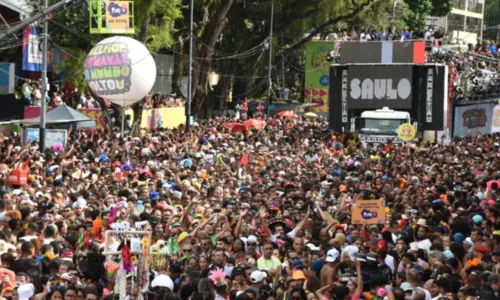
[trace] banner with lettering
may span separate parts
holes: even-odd
[[[461,137],[468,136],[474,136],[480,134],[490,134],[492,131],[492,126],[495,126],[492,121],[494,116],[494,112],[495,104],[483,104],[471,105],[456,107],[455,110],[454,131],[453,135]]]
[[[317,105],[310,108],[312,112],[328,112],[329,96],[330,76],[329,74],[331,62],[326,59],[328,55],[334,48],[334,44],[330,41],[309,41],[306,46],[305,82],[304,95],[304,103],[314,103]]]

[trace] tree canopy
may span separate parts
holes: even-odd
[[[194,48],[193,79],[194,111],[199,112],[221,107],[232,91],[232,99],[263,96],[267,86],[267,67],[272,0],[194,0]],[[273,45],[273,81],[280,85],[300,89],[304,74],[304,45],[313,38],[324,38],[334,32],[347,31],[352,27],[359,29],[373,24],[379,29],[385,28],[392,24],[399,28],[423,26],[428,15],[441,16],[448,14],[456,0],[400,0],[393,17],[393,0],[274,0]],[[144,42],[153,54],[165,51],[174,55],[174,73],[172,77],[172,90],[179,93],[179,78],[187,75],[187,68],[189,28],[189,0],[135,0],[135,38]],[[62,47],[69,58],[66,62],[66,76],[82,89],[86,86],[82,71],[85,55],[93,46],[107,35],[89,35],[88,0],[76,5],[70,5],[64,10],[54,15],[50,22],[50,36],[56,47]],[[209,79],[212,72],[219,74],[219,80],[216,86],[210,86]],[[35,9],[40,6],[41,0],[30,0]],[[49,0],[53,3],[59,0]]]

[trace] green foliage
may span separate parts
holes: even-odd
[[[183,17],[181,9],[182,0],[137,0],[136,3],[135,13],[136,19],[136,35],[140,36],[143,29],[141,26],[145,19],[149,20],[148,39],[146,45],[152,53],[156,53],[163,48],[170,46],[173,41],[172,36],[175,20]]]
[[[483,34],[485,39],[490,40],[496,40],[499,42],[497,39],[500,30],[497,25],[500,25],[500,0],[488,0],[486,2],[485,11],[484,22],[486,29]]]
[[[438,17],[442,16],[446,16],[456,4],[458,0],[404,0],[408,6],[408,15],[405,20],[409,26],[413,28],[418,27],[424,27],[426,23],[427,16],[434,16]]]
[[[103,39],[110,37],[110,35],[105,35],[89,34],[89,22],[88,1],[81,1],[77,4],[70,4],[64,9],[54,14],[49,22],[49,32],[50,38],[54,46],[60,48],[65,54],[65,61],[56,66],[56,71],[63,71],[63,80],[70,80],[80,90],[86,90],[87,86],[83,72],[85,59],[87,54],[93,46]],[[182,18],[182,14],[181,10],[182,0],[135,0],[135,19],[136,35],[133,37],[137,39],[141,36],[141,26],[142,22],[146,17],[149,21],[149,24],[146,47],[154,54],[173,43],[172,36],[173,26],[176,19]],[[34,11],[39,11],[44,1],[39,0],[30,0],[29,4],[34,8]],[[61,0],[49,0],[49,5],[56,3]]]
[[[405,21],[406,21],[408,25],[412,28],[420,27],[424,27],[426,23],[426,19],[433,7],[432,0],[404,0],[408,5],[409,10],[408,12],[408,16]]]
[[[439,17],[445,16],[450,13],[453,7],[456,7],[458,0],[446,0],[448,1],[440,0],[432,0],[432,9],[429,13],[429,15]],[[487,3],[492,1],[488,0]]]

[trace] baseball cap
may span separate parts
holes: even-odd
[[[376,251],[387,251],[387,242],[384,240],[379,240],[376,245]]]
[[[327,253],[326,261],[329,262],[335,262],[338,257],[339,257],[339,253],[337,249],[333,248],[334,249],[330,249]]]
[[[312,243],[308,243],[307,242],[306,247],[308,247],[310,251],[320,251],[320,247],[315,245]]]
[[[485,246],[481,245],[480,245],[473,247],[473,251],[476,252],[484,254],[488,253],[488,251]]]
[[[474,215],[472,219],[474,223],[480,225],[483,221],[483,217],[480,215]]]
[[[19,286],[17,292],[18,292],[19,300],[29,300],[35,293],[35,288],[33,284],[29,283],[25,284],[23,284]]]
[[[251,273],[250,280],[253,283],[258,283],[262,281],[266,278],[267,278],[267,274],[266,273],[262,271],[256,270]]]
[[[302,261],[300,260],[296,260],[293,264],[293,269],[305,268],[304,267],[304,265]]]
[[[400,286],[400,288],[405,292],[410,291],[414,290],[413,289],[409,283],[407,282],[403,282]]]
[[[258,243],[257,238],[257,237],[253,235],[249,235],[246,242],[248,245],[249,243],[252,244]]]
[[[415,264],[412,266],[413,271],[414,270],[415,270],[420,273],[423,273],[424,270],[423,270],[422,266]]]
[[[236,276],[241,275],[246,276],[246,273],[244,268],[240,267],[234,267],[232,271],[231,276],[234,279]]]
[[[305,276],[304,272],[301,270],[294,270],[292,274],[292,278],[295,280],[306,280],[307,278]]]

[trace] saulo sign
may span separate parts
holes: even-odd
[[[385,65],[379,66],[354,66],[349,66],[349,83],[348,104],[349,108],[358,109],[369,109],[380,108],[387,106],[393,109],[407,109],[411,108],[412,91],[412,66],[389,66]]]

